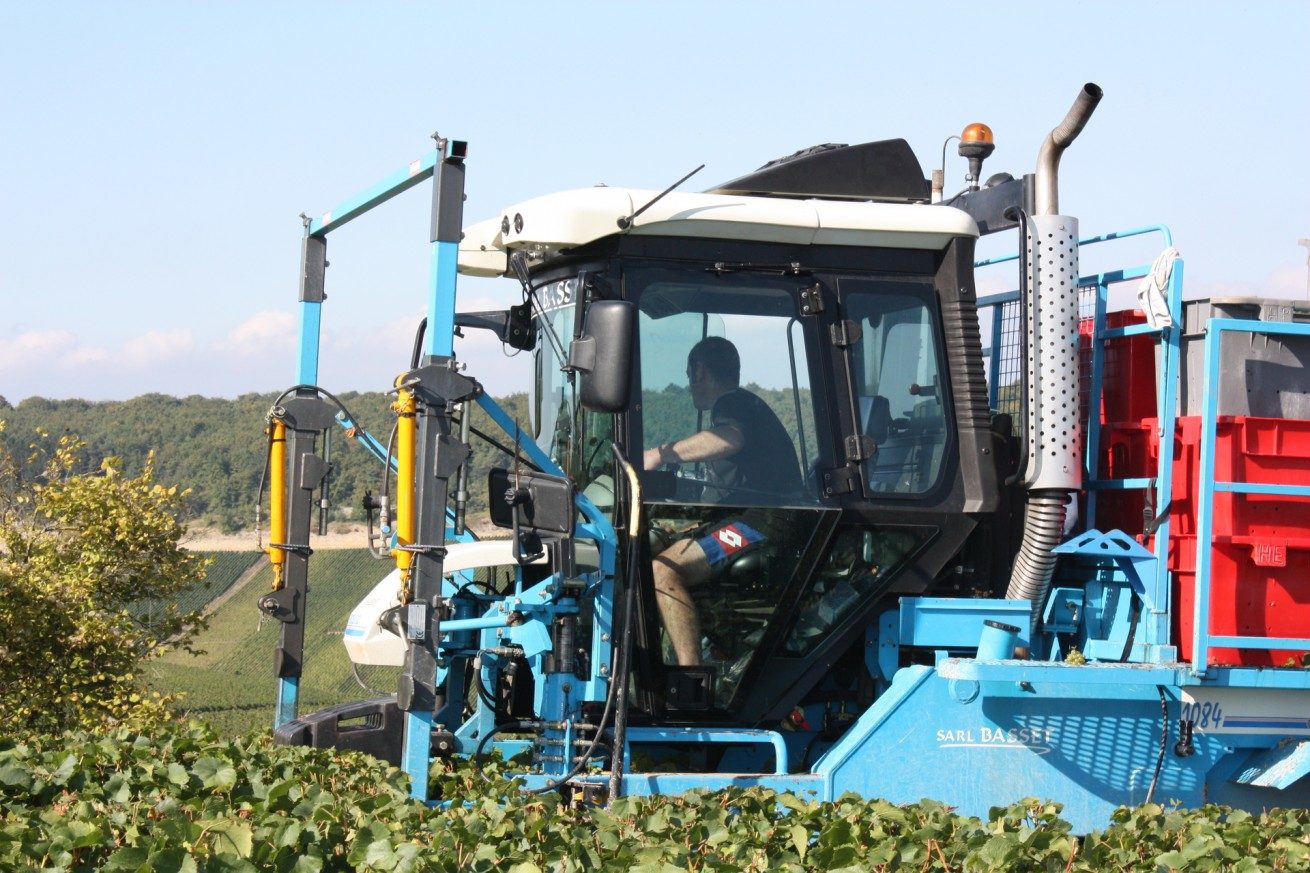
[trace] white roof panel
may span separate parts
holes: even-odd
[[[973,220],[962,211],[944,206],[799,199],[673,192],[660,199],[635,219],[629,232],[635,235],[674,236],[746,240],[804,245],[813,244],[941,250],[954,238],[979,234]],[[505,273],[507,252],[521,248],[541,258],[622,232],[618,222],[659,195],[655,190],[597,187],[558,192],[507,207],[502,216],[469,227],[460,246],[460,272],[477,275]]]

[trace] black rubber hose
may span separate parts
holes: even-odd
[[[1019,324],[1017,333],[1020,346],[1019,361],[1026,364],[1028,351],[1028,331],[1029,325],[1027,299],[1029,294],[1029,275],[1030,263],[1027,250],[1028,216],[1022,209],[1014,208],[1019,221],[1024,244],[1022,252],[1019,286],[1020,297],[1018,303]],[[1019,435],[1020,454],[1015,471],[1002,482],[1007,487],[1014,485],[1025,473],[1030,453],[1029,436],[1029,380],[1021,367],[1020,375],[1021,393],[1022,431]],[[991,378],[1000,379],[1000,373],[994,373]],[[997,312],[993,317],[1001,317],[1001,313]]]
[[[421,319],[417,328],[411,356],[411,370],[418,368],[420,364],[422,344],[424,338],[427,325],[427,319],[426,316]]]
[[[1152,779],[1144,803],[1151,803],[1162,771],[1162,766],[1165,758],[1168,735],[1168,705],[1164,686],[1157,686],[1161,707],[1161,715],[1162,719],[1159,752]]]
[[[609,796],[610,803],[620,795],[624,765],[623,755],[626,744],[626,734],[628,702],[628,682],[630,667],[631,640],[635,608],[635,595],[638,572],[639,549],[635,537],[629,537],[625,559],[625,608],[622,628],[619,638],[618,672],[613,678],[618,687],[616,694],[620,702],[615,715],[613,746],[611,753]],[[616,469],[616,499],[620,493],[624,495],[628,516],[640,512],[639,500],[632,493],[632,487],[626,476],[619,476]],[[619,468],[623,468],[627,463],[616,442],[611,444]],[[621,478],[623,485],[617,485]]]
[[[275,439],[273,426],[270,421],[267,433],[268,438],[263,468],[259,480],[255,510],[255,523],[257,538],[261,529],[261,521],[262,499],[264,495],[271,464],[271,456]]]

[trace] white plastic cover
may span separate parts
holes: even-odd
[[[361,665],[403,666],[406,647],[405,640],[377,624],[381,613],[398,604],[399,570],[391,570],[360,602],[350,614],[343,635],[343,641],[352,662]],[[474,542],[449,544],[444,566],[447,582],[452,573],[482,567],[515,565],[511,540],[483,540]],[[598,563],[598,551],[590,542],[576,542],[575,559],[579,571],[596,569]],[[544,556],[535,563],[546,563]]]

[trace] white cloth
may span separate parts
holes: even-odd
[[[1181,256],[1175,247],[1169,246],[1155,260],[1150,270],[1140,283],[1137,295],[1140,309],[1145,313],[1147,321],[1153,328],[1160,329],[1172,326],[1173,322],[1169,307],[1168,296],[1168,288],[1175,262]]]

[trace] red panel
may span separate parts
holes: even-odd
[[[1212,517],[1211,602],[1211,634],[1286,637],[1310,637],[1310,499],[1216,492]],[[1310,421],[1244,417],[1221,417],[1218,422],[1215,456],[1215,480],[1270,484],[1310,485]],[[1196,509],[1199,487],[1200,418],[1189,416],[1178,421],[1169,565],[1174,572],[1174,634],[1183,660],[1191,660],[1196,553]],[[1210,663],[1257,666],[1299,665],[1303,652],[1220,649],[1211,649]]]

